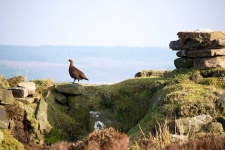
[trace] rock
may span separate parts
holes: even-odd
[[[12,87],[8,89],[11,90],[13,94],[13,97],[18,98],[23,98],[28,96],[28,89],[27,88],[19,87]]]
[[[94,129],[97,130],[101,130],[105,128],[105,127],[104,123],[100,121],[96,121],[94,124]]]
[[[1,145],[3,140],[4,140],[4,135],[2,131],[0,129],[0,145]],[[0,147],[1,149],[1,146]]]
[[[176,68],[190,68],[194,66],[194,60],[190,58],[178,58],[174,60],[174,64]]]
[[[200,58],[195,58],[194,61],[194,68],[201,69],[217,68],[225,68],[225,56],[218,56],[216,57]]]
[[[138,77],[163,77],[170,72],[172,71],[165,71],[151,70],[142,70],[142,71],[135,74],[135,78]]]
[[[31,97],[28,97],[24,98],[16,98],[16,100],[20,101],[26,104],[30,104],[35,102],[37,100],[35,98]]]
[[[185,134],[189,132],[196,132],[200,130],[203,126],[211,122],[213,118],[209,115],[199,115],[191,118],[190,117],[178,119],[175,122],[176,126],[180,133],[181,134]]]
[[[218,100],[216,102],[217,109],[220,110],[221,113],[224,114],[225,114],[225,93],[221,92],[216,92],[217,97],[218,95]]]
[[[179,38],[179,40],[170,42],[169,47],[174,50],[193,50],[205,48],[221,48],[225,46],[225,32],[218,31],[215,31],[211,32],[179,32],[177,33]]]
[[[7,80],[9,84],[10,87],[17,87],[18,85],[18,83],[23,82],[25,82],[26,78],[23,76],[16,76]]]
[[[205,57],[220,56],[225,56],[225,48],[221,49],[205,49],[197,50],[187,51],[186,56],[190,58],[201,57]]]
[[[91,129],[92,131],[95,127],[95,123],[99,121],[101,121],[104,125],[108,127],[112,127],[118,130],[120,130],[122,127],[121,123],[118,121],[116,119],[110,112],[111,111],[104,110],[100,110],[102,111],[89,111],[90,117],[90,123],[91,125],[89,126],[93,127]]]
[[[33,82],[22,82],[18,83],[19,88],[20,87],[23,87],[28,89],[28,95],[32,95],[35,94],[36,88],[35,83]]]
[[[209,123],[209,125],[207,127],[207,131],[209,132],[213,132],[213,133],[217,132],[222,133],[224,131],[223,128],[222,124],[218,122],[213,122]]]
[[[48,120],[47,111],[48,105],[44,100],[40,100],[37,112],[37,116],[36,116],[38,123],[39,129],[41,134],[44,134],[49,133],[52,127],[49,123]]]
[[[6,110],[4,106],[0,105],[0,128],[5,129],[7,129],[9,124],[9,121],[7,115]]]
[[[14,98],[11,90],[4,89],[0,88],[0,104],[14,104],[15,100]]]
[[[59,93],[56,93],[55,91],[54,95],[55,99],[59,102],[63,104],[67,103],[67,99],[63,94]]]
[[[187,57],[187,51],[185,50],[181,50],[179,51],[175,54],[179,57]]]
[[[77,84],[56,84],[55,87],[58,92],[67,94],[72,95],[76,95],[85,94],[86,92],[85,87],[81,85]]]

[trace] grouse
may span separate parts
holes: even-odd
[[[78,69],[79,68],[74,67],[73,60],[71,59],[67,60],[70,62],[69,71],[69,73],[72,79],[73,77],[74,79],[73,83],[75,83],[75,82],[77,79],[79,84],[79,80],[86,79],[84,80],[88,80],[88,79],[83,72]]]

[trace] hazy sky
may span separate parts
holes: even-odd
[[[160,47],[168,47],[170,40],[177,40],[176,32],[186,30],[195,30],[199,28],[209,28],[215,30],[220,30],[225,31],[225,1],[223,0],[0,0],[0,44],[19,45],[60,45],[83,46],[134,46],[149,47],[153,46]]]

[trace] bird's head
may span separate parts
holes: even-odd
[[[71,59],[67,60],[71,63],[73,63],[73,60]]]

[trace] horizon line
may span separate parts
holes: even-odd
[[[118,45],[112,46],[96,45],[44,45],[46,44],[40,45],[24,45],[20,44],[22,45],[18,44],[0,44],[0,46],[13,46],[17,47],[15,46],[20,47],[96,47],[111,48],[118,48],[122,47],[123,49],[123,47],[132,48],[169,48],[169,45],[168,47],[164,46],[132,46]]]

